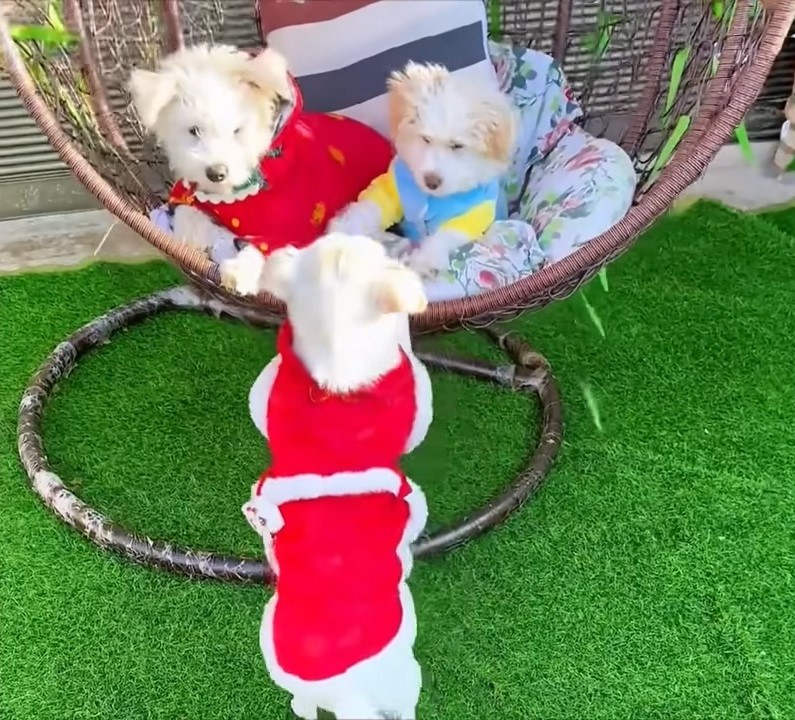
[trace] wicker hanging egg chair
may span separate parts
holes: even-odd
[[[594,3],[581,0],[501,0],[487,3],[502,35],[521,45],[530,45],[549,53],[562,64],[584,107],[584,121],[591,132],[609,134],[632,158],[638,178],[637,192],[629,212],[615,225],[568,256],[509,285],[461,299],[433,303],[412,321],[415,333],[489,325],[568,296],[631,245],[638,234],[667,209],[677,195],[699,177],[722,144],[728,140],[756,96],[795,18],[795,0],[600,0]],[[47,464],[40,432],[40,416],[53,385],[78,357],[120,327],[166,308],[196,306],[219,310],[267,325],[277,323],[283,307],[269,295],[241,299],[221,287],[217,265],[150,222],[149,212],[163,202],[163,191],[170,183],[163,160],[141,129],[124,88],[131,65],[152,65],[159,56],[184,44],[224,39],[224,3],[217,0],[63,0],[59,3],[21,0],[10,18],[0,16],[0,40],[7,70],[27,109],[75,177],[111,212],[181,268],[194,292],[160,293],[109,314],[78,331],[47,360],[27,390],[20,409],[20,454],[34,489],[54,512],[97,544],[150,564],[205,577],[251,581],[270,576],[260,560],[224,557],[177,548],[136,535],[114,525],[71,493]],[[540,443],[526,471],[499,497],[463,521],[423,539],[416,549],[420,556],[446,549],[493,526],[523,502],[540,483],[556,455],[562,433],[559,398],[553,377],[542,357],[517,337],[487,330],[511,358],[511,366],[428,355],[429,364],[537,394],[544,412]],[[17,22],[35,23],[70,32],[78,42],[55,45],[35,37],[15,37],[11,27]]]

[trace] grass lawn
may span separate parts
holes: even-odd
[[[562,386],[567,430],[560,459],[538,496],[503,527],[441,559],[418,563],[411,581],[419,617],[417,652],[425,674],[419,718],[447,720],[518,719],[525,720],[758,720],[795,718],[795,354],[795,211],[743,216],[715,204],[701,203],[663,219],[609,269],[609,293],[595,283],[585,290],[606,331],[602,339],[578,296],[514,323],[550,359]],[[45,511],[25,483],[15,450],[16,406],[27,379],[60,338],[112,305],[176,282],[177,274],[163,263],[95,266],[71,273],[0,277],[0,717],[4,720],[279,720],[290,717],[287,696],[270,685],[259,653],[258,626],[268,589],[192,581],[137,567],[100,552]],[[250,484],[267,461],[264,445],[246,415],[247,388],[273,353],[273,337],[248,327],[192,314],[168,314],[135,327],[80,364],[60,388],[46,416],[45,435],[51,462],[82,496],[120,522],[152,535],[221,551],[258,552],[258,542],[239,511]],[[427,442],[406,462],[410,473],[426,490],[434,519],[449,519],[489,496],[516,471],[528,447],[535,410],[521,397],[475,382],[434,373],[437,419]],[[480,337],[461,333],[436,342],[474,353],[493,353]],[[592,387],[604,428],[597,430],[581,388]]]

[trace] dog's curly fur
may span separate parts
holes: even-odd
[[[228,196],[234,188],[245,183],[257,169],[260,160],[270,148],[280,110],[293,98],[286,60],[274,50],[267,49],[253,56],[232,46],[203,44],[181,49],[165,57],[155,70],[136,69],[131,74],[128,87],[143,128],[153,133],[164,150],[174,175],[202,192],[217,196]],[[174,232],[177,238],[205,251],[216,242],[223,231],[202,213],[190,207],[178,206],[174,216]],[[212,180],[212,168],[224,167],[223,179]],[[234,238],[228,233],[230,246]]]
[[[388,82],[388,98],[390,133],[398,155],[408,166],[416,183],[430,195],[443,197],[467,191],[497,178],[508,168],[514,150],[517,128],[517,118],[508,98],[493,84],[473,81],[454,75],[441,65],[411,63],[402,71],[393,73]],[[424,276],[448,268],[450,253],[469,240],[454,232],[440,231],[424,239],[407,260],[408,264]],[[381,228],[381,210],[372,203],[364,200],[347,207],[330,226],[330,230],[375,235]],[[428,178],[433,178],[435,185],[428,185]]]
[[[275,51],[268,49],[254,56],[230,46],[212,46],[204,44],[179,50],[165,57],[155,71],[136,69],[131,75],[129,85],[134,104],[145,129],[154,133],[164,149],[171,167],[176,176],[208,193],[221,194],[246,181],[270,145],[281,103],[290,99],[292,94],[285,59]],[[220,182],[210,180],[205,170],[216,165],[225,165],[228,171],[227,176]]]
[[[400,263],[387,257],[381,245],[367,238],[330,233],[302,250],[286,247],[266,257],[262,278],[263,288],[285,302],[293,334],[292,349],[315,383],[328,391],[344,397],[373,386],[401,363],[401,356],[408,357],[414,381],[416,412],[404,452],[410,452],[424,439],[432,419],[432,388],[427,372],[411,351],[408,330],[408,314],[424,311],[427,303],[419,277]],[[412,566],[411,544],[419,535],[427,520],[427,505],[421,489],[408,480],[412,490],[405,498],[410,514],[395,552],[402,570],[394,588],[400,600],[402,619],[394,636],[375,654],[358,661],[339,674],[310,681],[285,670],[278,659],[275,640],[276,604],[294,602],[288,593],[280,593],[279,581],[263,615],[259,642],[272,680],[293,696],[291,706],[297,717],[316,720],[319,708],[333,712],[341,720],[388,717],[398,720],[414,720],[422,679],[413,649],[416,633],[416,615],[407,582]],[[281,483],[292,500],[323,502],[323,492],[356,498],[376,492],[377,482],[394,472],[381,466],[361,472],[324,475],[316,487],[313,476],[270,478],[264,483]],[[267,557],[279,577],[286,571],[277,558],[280,527],[266,489],[260,496],[257,483],[243,511],[254,529],[262,536]],[[252,420],[267,438],[271,431],[270,398],[282,359],[277,355],[258,377],[248,398]],[[296,563],[298,557],[287,552],[285,563]],[[386,406],[386,427],[395,420]]]
[[[431,195],[443,196],[465,191],[493,179],[506,170],[513,150],[516,131],[516,118],[507,96],[490,84],[473,82],[452,74],[441,65],[409,63],[403,71],[393,73],[388,82],[388,97],[391,135],[398,154],[409,166],[418,184],[425,187]],[[437,188],[427,188],[424,178],[429,174],[436,174],[441,181]]]

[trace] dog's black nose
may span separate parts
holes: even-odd
[[[222,182],[228,176],[228,169],[225,165],[219,164],[207,166],[205,171],[207,178],[212,182]]]
[[[438,189],[442,183],[442,179],[438,174],[434,173],[426,173],[423,177],[423,181],[428,189],[433,190]]]

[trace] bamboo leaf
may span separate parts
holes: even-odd
[[[755,160],[753,149],[750,142],[746,126],[743,121],[735,130],[735,136],[738,142],[741,151],[746,160],[751,164],[753,164]]]
[[[609,48],[615,27],[621,22],[622,18],[620,15],[611,14],[600,10],[597,13],[597,26],[595,30],[587,34],[583,40],[583,48],[592,55],[594,60],[600,60]]]
[[[725,5],[723,0],[712,0],[711,7],[713,17],[716,21],[720,21],[724,15],[725,9]]]
[[[726,13],[725,9],[721,19],[721,25],[725,28],[729,28],[731,25],[735,16],[737,5],[736,0],[725,0],[725,8],[729,10]]]
[[[32,25],[16,25],[11,27],[10,33],[12,38],[17,42],[40,42],[44,47],[52,48],[65,47],[77,42],[77,37],[65,29],[58,29],[46,26]]]
[[[602,287],[605,292],[609,292],[609,286],[607,274],[607,267],[605,266],[599,270],[598,276]]]
[[[583,38],[582,45],[584,50],[591,55],[595,57],[599,43],[600,34],[597,29],[586,34]]]
[[[608,50],[612,36],[612,29],[607,29],[600,31],[599,39],[597,44],[596,53],[597,57],[601,58]]]
[[[654,163],[652,170],[654,172],[661,170],[668,162],[687,131],[691,121],[690,117],[682,114],[679,118],[671,133],[659,153]]]
[[[690,50],[687,48],[680,48],[675,54],[672,64],[671,73],[666,100],[663,113],[665,116],[669,113],[678,95],[687,62],[690,56]]]
[[[595,309],[588,300],[584,292],[580,291],[580,295],[590,319],[602,337],[605,338],[606,336],[602,322]]]
[[[597,10],[597,26],[600,28],[613,28],[621,22],[623,16],[605,12],[602,10]]]
[[[603,425],[599,405],[592,387],[586,383],[580,383],[581,390],[586,403],[586,406],[598,431],[603,432]]]
[[[600,60],[606,52],[609,47],[612,34],[612,29],[597,29],[587,34],[583,40],[583,49],[591,55],[593,60]]]
[[[499,37],[501,34],[501,27],[502,21],[500,0],[488,0],[487,4],[488,16],[488,20],[487,24],[489,37]]]
[[[49,25],[53,28],[62,32],[66,32],[66,27],[63,20],[61,4],[60,0],[52,0],[48,6],[46,15]]]

